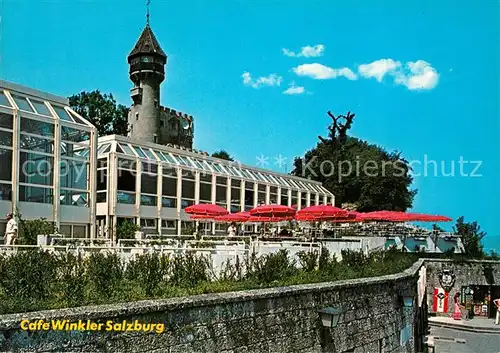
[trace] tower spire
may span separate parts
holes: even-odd
[[[151,0],[147,0],[146,6],[147,6],[146,25],[149,26],[150,10],[150,6]]]

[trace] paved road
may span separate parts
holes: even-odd
[[[500,353],[500,334],[491,334],[466,332],[452,329],[442,328],[437,328],[433,327],[431,330],[431,335],[453,339],[458,339],[465,340],[467,343],[458,343],[454,341],[436,340],[435,343],[435,353]]]

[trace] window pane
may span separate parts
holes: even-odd
[[[53,116],[52,115],[46,105],[42,102],[34,99],[30,99],[31,102],[34,106],[38,114],[42,115],[51,116]]]
[[[0,112],[0,127],[9,129],[13,129],[13,116],[9,114],[7,114]]]
[[[163,178],[162,189],[162,194],[167,196],[171,196],[175,197],[177,194],[177,179],[175,178],[165,177]]]
[[[128,146],[130,145],[124,144],[120,144],[117,146],[120,146],[124,152],[126,154],[130,156],[135,156],[135,155],[132,151],[132,149]]]
[[[146,195],[141,195],[140,203],[141,205],[150,206],[157,206],[157,198],[156,196]]]
[[[107,169],[97,170],[97,178],[96,182],[97,186],[97,190],[106,190],[107,188]]]
[[[90,140],[90,133],[89,131],[79,130],[71,128],[65,126],[61,126],[61,130],[62,140],[65,140],[75,142],[81,142]]]
[[[62,189],[61,191],[60,198],[60,204],[63,205],[86,207],[88,206],[88,193],[84,193],[70,190],[66,190]]]
[[[0,145],[12,147],[12,132],[9,132],[0,130]]]
[[[184,180],[195,180],[195,173],[188,170],[182,169],[181,172],[181,178]]]
[[[194,199],[195,196],[194,191],[194,181],[186,180],[182,180],[182,198],[185,198]]]
[[[86,162],[82,162],[70,160],[63,159],[61,162],[60,175],[60,182],[62,187],[72,188],[82,190],[87,190],[88,170],[88,165]]]
[[[19,197],[20,201],[29,202],[42,203],[46,203],[50,204],[53,203],[53,188],[45,188],[28,186],[20,185],[19,188]]]
[[[156,158],[150,150],[151,149],[145,148],[143,148],[143,150],[149,159],[154,160],[156,160]]]
[[[223,177],[221,177],[217,176],[216,179],[216,184],[219,185],[226,186],[227,184],[227,178]]]
[[[201,173],[200,176],[200,182],[212,183],[212,176],[211,174],[207,174]]]
[[[241,191],[239,188],[231,188],[231,205],[237,207],[237,211],[235,212],[238,212],[240,207],[239,207],[241,203],[240,199]],[[232,210],[231,212],[233,212]]]
[[[22,132],[25,132],[38,135],[50,137],[54,137],[54,124],[26,118],[22,116],[20,126]]]
[[[141,193],[153,194],[157,194],[157,176],[152,174],[142,173],[141,176]]]
[[[147,158],[145,154],[140,147],[134,146],[134,149],[137,153],[139,157],[143,158]]]
[[[20,152],[19,175],[19,181],[23,183],[27,183],[45,185],[53,185],[53,170],[54,166],[53,161],[53,157],[51,157],[34,153]]]
[[[135,192],[136,188],[136,181],[135,172],[127,171],[129,170],[123,170],[123,169],[118,171],[118,184],[117,186],[118,190],[129,191]]]
[[[117,168],[120,169],[125,169],[130,170],[135,172],[137,166],[135,160],[126,159],[122,158],[119,158],[117,164]]]
[[[98,154],[103,154],[109,152],[111,144],[110,146],[110,144],[107,144],[99,146],[98,150]]]
[[[211,202],[211,191],[212,189],[211,184],[204,183],[200,183],[200,201],[204,201],[204,203]]]
[[[84,125],[86,125],[85,121],[84,121],[77,115],[70,111],[70,114],[74,121],[77,123]]]
[[[133,193],[126,193],[119,191],[117,193],[117,201],[118,203],[129,204],[135,204],[135,194]]]
[[[107,193],[105,192],[98,192],[96,195],[96,202],[98,203],[102,203],[107,202]]]
[[[247,210],[253,208],[254,204],[253,197],[254,199],[254,193],[252,189],[246,189],[245,192],[245,210]]]
[[[10,150],[4,149],[0,149],[0,180],[7,181],[12,181],[12,151]]]
[[[62,142],[61,145],[61,155],[65,157],[73,157],[80,158],[89,159],[90,150],[89,146],[73,144],[72,143]]]
[[[254,183],[250,182],[245,182],[245,189],[248,190],[253,190],[254,188]]]
[[[281,197],[280,204],[288,206],[288,194],[286,189],[282,189],[281,192]]]
[[[190,200],[182,199],[181,202],[181,209],[185,209],[187,207],[194,205],[194,200]]]
[[[10,184],[0,184],[0,200],[8,201],[12,201],[12,189]],[[0,233],[1,235],[1,231]]]
[[[20,110],[22,110],[30,112],[34,112],[25,97],[20,96],[16,95],[12,95],[13,98]]]
[[[176,198],[166,197],[162,197],[162,207],[173,208],[177,207],[176,206]]]
[[[177,175],[177,170],[174,168],[167,167],[163,167],[162,172],[163,176],[168,176],[175,177],[176,179]]]
[[[11,108],[11,105],[7,98],[3,92],[3,91],[0,90],[0,105],[6,106],[10,108]]]
[[[226,186],[221,186],[217,185],[216,188],[216,203],[219,204],[226,204],[227,202]]]
[[[52,106],[61,120],[73,122],[73,120],[72,118],[63,107],[55,105],[52,104]]]

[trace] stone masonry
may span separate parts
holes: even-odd
[[[423,262],[419,261],[403,273],[373,278],[216,294],[210,294],[164,300],[144,301],[122,304],[56,310],[0,316],[0,351],[37,351],[41,352],[58,351],[87,352],[165,352],[169,353],[210,352],[240,353],[245,352],[348,352],[363,353],[414,352],[414,333],[416,307],[403,307],[400,298],[401,294],[416,295],[416,284],[419,270]],[[137,319],[142,322],[165,323],[165,331],[161,333],[87,331],[27,331],[20,328],[20,322],[25,319],[66,320],[92,320],[96,322],[131,320]],[[336,328],[322,327],[317,310],[329,306],[341,308],[343,313]]]
[[[461,261],[460,262],[446,259],[426,259],[425,264],[427,271],[427,297],[429,301],[429,310],[432,310],[434,287],[441,287],[439,280],[439,276],[442,270],[451,270],[455,276],[455,281],[448,299],[448,314],[444,313],[443,315],[447,315],[453,313],[454,309],[454,305],[453,298],[455,293],[460,292],[462,286],[474,285],[489,286],[500,285],[500,261],[485,260],[481,261],[477,260]],[[489,267],[493,270],[491,272],[492,278],[486,278],[485,269]]]

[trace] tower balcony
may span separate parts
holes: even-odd
[[[146,76],[156,75],[160,82],[164,80],[165,74],[164,64],[155,62],[139,62],[130,65],[129,75],[132,81],[134,81],[143,77]]]

